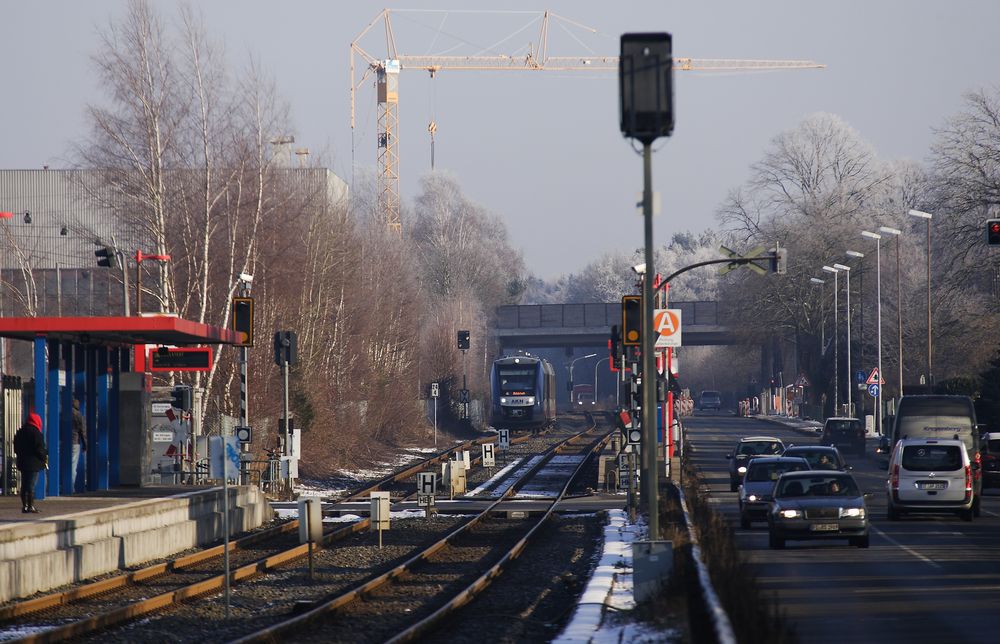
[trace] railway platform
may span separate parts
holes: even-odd
[[[120,488],[99,492],[48,498],[37,503],[40,514],[23,514],[18,496],[0,496],[0,601],[23,597],[219,540],[222,536],[223,487],[152,486]],[[258,527],[273,516],[267,501],[260,489],[253,486],[234,486],[229,488],[229,517],[231,534]]]

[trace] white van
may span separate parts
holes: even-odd
[[[960,439],[923,439],[903,439],[897,442],[890,457],[887,484],[888,516],[889,520],[898,520],[901,514],[912,512],[938,512],[957,513],[965,522],[973,519],[973,505],[975,500],[972,465],[964,442]]]

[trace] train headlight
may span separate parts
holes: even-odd
[[[529,405],[534,405],[536,401],[535,397],[534,396],[530,396],[526,398]]]
[[[507,400],[505,397],[501,397],[500,399],[500,403],[503,404],[507,404]]]

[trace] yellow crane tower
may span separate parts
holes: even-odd
[[[352,146],[356,120],[356,92],[370,75],[374,75],[377,95],[377,162],[378,166],[377,203],[388,229],[398,232],[402,229],[400,220],[398,126],[399,74],[403,69],[420,69],[429,72],[432,77],[440,70],[473,71],[565,71],[598,72],[618,71],[618,56],[549,56],[548,37],[551,20],[556,20],[593,33],[597,30],[548,11],[538,12],[541,22],[537,45],[531,44],[526,54],[516,56],[502,55],[407,55],[398,53],[389,9],[383,9],[352,42],[350,58]],[[821,68],[826,66],[807,60],[700,59],[675,57],[673,61],[674,69],[682,71],[744,71]],[[363,49],[358,42],[380,22],[384,27],[387,55],[383,58],[375,57]],[[365,67],[360,79],[356,80],[356,56],[360,57]],[[432,121],[428,127],[432,140],[437,126]]]

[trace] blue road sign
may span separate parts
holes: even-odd
[[[878,397],[879,393],[879,384],[870,384],[868,387],[868,394],[872,397]]]
[[[861,370],[857,370],[854,375],[855,381],[860,384],[864,382],[866,378],[865,372]]]

